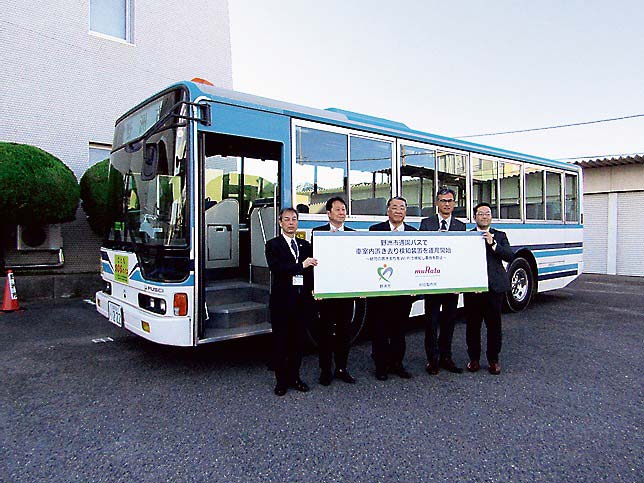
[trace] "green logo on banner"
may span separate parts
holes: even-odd
[[[390,279],[393,274],[393,268],[389,266],[388,268],[386,264],[382,267],[378,267],[377,272],[380,278],[381,279],[389,283]]]
[[[114,268],[114,273],[115,281],[122,283],[128,284],[128,276],[129,272],[128,263],[129,258],[125,255],[115,255]]]

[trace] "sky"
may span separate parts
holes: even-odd
[[[317,108],[335,107],[405,123],[412,129],[453,137],[485,133],[525,129],[644,114],[644,3],[640,0],[515,0],[441,0],[229,0],[234,90]],[[554,159],[644,153],[644,116],[631,119],[536,132],[469,138],[470,141]]]

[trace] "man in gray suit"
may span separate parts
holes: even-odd
[[[426,371],[431,375],[437,375],[440,367],[454,373],[463,373],[462,369],[456,366],[452,358],[452,342],[456,318],[458,299],[458,293],[447,293],[443,294],[425,295],[425,348],[427,359]],[[420,231],[466,231],[466,225],[452,216],[456,201],[455,193],[452,189],[444,187],[438,190],[436,199],[438,207],[438,214],[423,219],[420,226]]]

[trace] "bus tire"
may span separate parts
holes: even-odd
[[[529,305],[534,289],[535,284],[533,271],[531,265],[523,258],[519,257],[512,261],[507,271],[508,271],[511,287],[510,291],[507,292],[506,296],[507,308],[513,312],[519,312],[523,310]]]
[[[356,298],[354,301],[354,306],[352,319],[349,325],[349,339],[352,344],[359,337],[364,327],[366,319],[366,298]],[[319,340],[321,327],[320,323],[319,313],[316,309],[314,314],[307,326],[307,334],[310,341],[315,347],[319,347]]]

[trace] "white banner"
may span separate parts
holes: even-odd
[[[313,256],[319,261],[314,270],[314,292],[317,299],[397,295],[488,291],[488,286],[484,239],[479,232],[365,232],[332,232],[315,231],[313,235]]]

